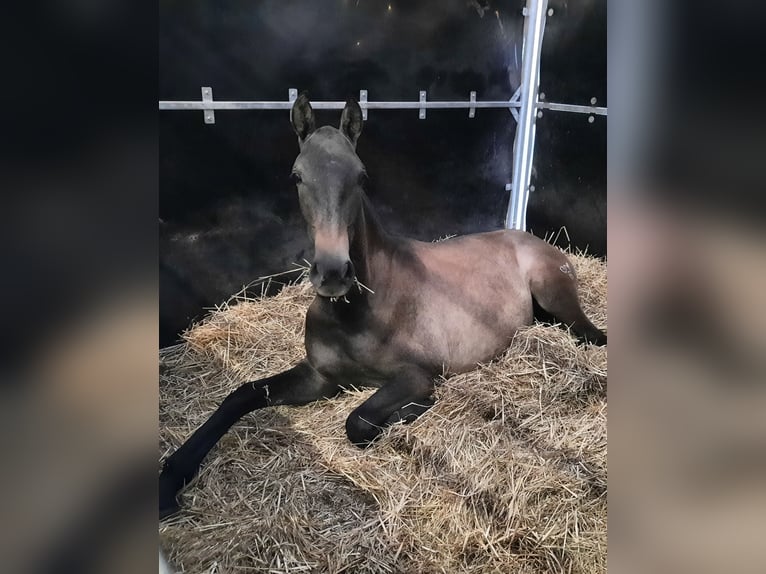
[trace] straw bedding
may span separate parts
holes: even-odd
[[[160,525],[160,541],[179,571],[188,572],[507,573],[511,572],[606,572],[607,514],[606,349],[579,345],[562,329],[536,324],[518,333],[505,355],[470,372],[445,379],[436,390],[437,404],[413,424],[392,426],[369,450],[359,450],[345,439],[344,418],[373,391],[352,389],[337,398],[303,407],[278,407],[251,413],[236,425],[209,455],[198,478],[181,494],[183,512]],[[287,369],[303,356],[302,334],[305,309],[313,297],[309,285],[287,286],[278,296],[257,300],[235,297],[185,333],[183,344],[160,352],[160,456],[167,455],[201,424],[223,398],[241,383]],[[599,327],[606,328],[606,264],[591,257],[571,255],[580,280],[580,295],[587,314]]]

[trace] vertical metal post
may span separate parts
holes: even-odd
[[[514,146],[513,174],[511,196],[505,223],[506,228],[526,230],[526,215],[529,193],[529,186],[534,148],[536,124],[536,105],[540,74],[540,57],[548,0],[526,0],[526,18],[522,54],[522,69],[520,91],[521,102]]]

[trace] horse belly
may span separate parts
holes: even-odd
[[[505,349],[518,329],[533,321],[532,296],[524,273],[519,269],[516,244],[521,237],[500,231],[463,237],[441,243],[418,245],[418,252],[424,271],[421,283],[423,287],[418,296],[417,329],[425,347],[422,352],[429,353],[451,372],[459,372],[473,369],[477,363],[490,360]]]
[[[422,354],[431,357],[435,365],[446,372],[457,373],[473,369],[479,363],[489,361],[507,348],[513,336],[520,327],[530,324],[533,320],[531,296],[528,291],[514,289],[511,293],[507,293],[494,304],[472,301],[468,298],[458,301],[434,298],[424,303],[419,312],[418,330],[411,335]]]

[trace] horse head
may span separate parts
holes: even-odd
[[[297,98],[291,111],[291,122],[299,140],[300,151],[293,165],[292,176],[297,188],[301,210],[307,223],[309,233],[316,253],[308,276],[317,293],[325,297],[343,297],[355,281],[355,271],[349,255],[355,225],[362,207],[362,192],[366,179],[365,167],[356,153],[356,142],[362,130],[363,121],[361,108],[355,100],[349,99],[342,113],[339,129],[328,125],[316,129],[314,113],[305,92]]]

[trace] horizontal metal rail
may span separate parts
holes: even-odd
[[[504,109],[519,108],[521,104],[517,101],[428,101],[424,102],[414,101],[370,101],[359,103],[360,107],[367,110],[382,109],[486,109]],[[294,102],[287,101],[192,101],[159,101],[159,110],[290,110]],[[600,115],[607,115],[607,107],[602,107],[546,102],[537,102],[536,107],[549,110]],[[344,108],[346,101],[312,101],[311,105],[313,109],[340,110]]]
[[[474,118],[477,109],[508,109],[518,122],[519,118],[518,109],[522,107],[519,89],[509,100],[489,101],[476,101],[476,91],[471,91],[467,101],[427,101],[427,92],[420,90],[418,101],[368,101],[368,90],[359,90],[359,104],[362,110],[364,121],[368,116],[368,110],[391,109],[418,109],[420,119],[425,119],[427,109],[469,109],[469,118]],[[174,101],[159,101],[159,110],[202,110],[205,124],[215,124],[215,110],[289,110],[298,96],[298,90],[294,88],[288,89],[288,99],[284,101],[217,101],[213,99],[212,87],[201,87],[202,100]],[[531,103],[532,109],[539,109],[590,114],[589,121],[594,122],[593,115],[607,115],[607,108],[603,107],[546,102],[535,100]],[[323,110],[342,110],[345,106],[345,101],[311,101],[312,108]],[[597,100],[593,97],[590,104],[595,104]]]
[[[369,101],[367,102],[359,102],[360,107],[364,109],[451,109],[486,108],[504,108],[519,107],[519,102],[499,101],[428,101],[424,102],[414,101]],[[218,101],[214,100],[209,102],[197,101],[159,101],[159,110],[202,110],[206,109],[225,110],[289,110],[294,102],[284,101]],[[346,101],[315,101],[311,100],[311,105],[313,109],[339,110],[345,107]]]

